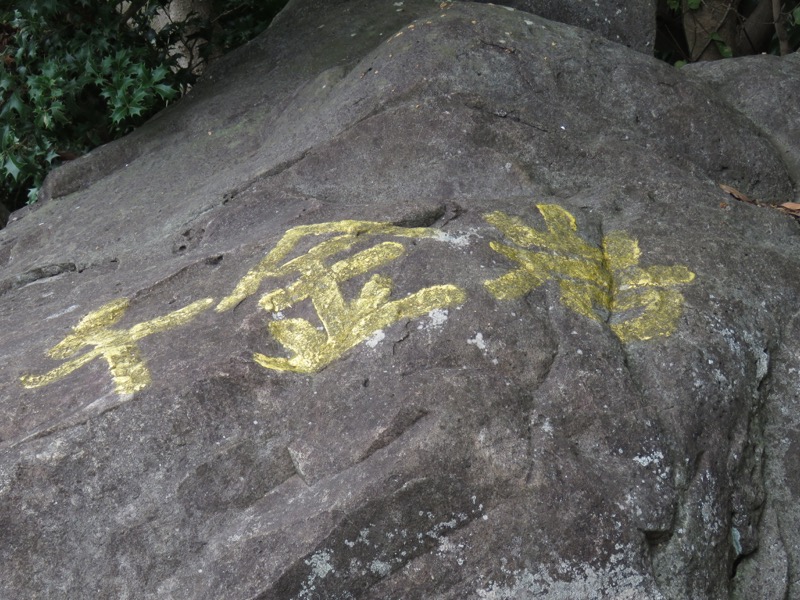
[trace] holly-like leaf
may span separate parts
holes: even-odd
[[[21,115],[22,115],[26,112],[24,104],[17,92],[14,92],[5,102],[1,111],[0,112],[0,118],[6,116],[10,111],[14,111]]]
[[[4,164],[3,168],[7,175],[11,176],[16,182],[20,173],[20,169],[16,164],[11,155],[10,154]]]
[[[175,89],[168,85],[164,84],[158,84],[154,86],[155,90],[162,99],[169,100],[175,97],[179,93]]]
[[[112,110],[111,117],[112,121],[115,125],[120,123],[122,121],[127,117],[127,111],[124,107],[120,106],[115,108]]]
[[[162,66],[159,66],[151,70],[152,81],[156,83],[161,81],[165,79],[169,72],[169,70]]]

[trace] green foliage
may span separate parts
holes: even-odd
[[[169,55],[169,47],[174,41],[174,32],[167,29],[156,33],[149,24],[149,18],[162,4],[150,1],[127,23],[114,1],[64,0],[31,0],[26,4],[1,12],[0,63],[0,176],[4,184],[0,200],[12,207],[19,206],[21,200],[34,201],[47,169],[62,157],[78,155],[127,132],[179,94],[182,85],[188,82],[187,74],[173,68],[177,57]]]
[[[718,32],[712,32],[709,37],[715,43],[720,54],[724,58],[733,58],[733,52],[731,48],[727,45]]]
[[[134,0],[124,3],[117,0],[28,0],[9,7],[7,3],[0,4],[0,186],[0,202],[13,209],[34,200],[48,170],[65,159],[75,157],[125,134],[182,94],[196,80],[197,60],[243,43],[265,28],[287,0],[212,0],[212,19],[201,20],[195,13],[183,21],[153,20],[157,14],[164,15],[172,0]],[[166,23],[155,30],[154,22]]]

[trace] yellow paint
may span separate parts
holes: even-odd
[[[407,238],[432,237],[436,232],[428,228],[404,228],[383,223],[360,221],[342,221],[297,227],[288,231],[269,254],[239,282],[232,294],[222,300],[215,309],[220,312],[231,309],[256,292],[264,279],[290,275],[299,276],[294,283],[265,294],[259,299],[259,306],[268,312],[279,312],[309,298],[323,326],[322,332],[306,320],[297,318],[272,321],[268,326],[272,335],[292,353],[290,357],[271,357],[258,353],[254,354],[255,361],[266,368],[307,373],[318,371],[384,327],[404,318],[416,318],[433,310],[463,303],[466,298],[464,291],[452,285],[432,286],[397,300],[389,301],[393,282],[388,277],[375,275],[363,286],[354,300],[348,302],[342,295],[340,284],[356,276],[364,274],[401,257],[405,252],[404,246],[397,242],[382,242],[328,265],[328,261],[351,248],[357,243],[381,234]],[[283,262],[305,237],[332,235],[296,258]]]
[[[343,221],[299,226],[287,231],[272,251],[242,278],[232,293],[220,301],[215,310],[221,313],[231,309],[256,292],[263,281],[268,278],[278,277],[301,270],[304,261],[320,260],[348,250],[354,245],[368,236],[383,235],[411,238],[434,237],[435,231],[429,228],[410,228],[394,226],[386,223],[347,220]],[[305,237],[326,235],[339,234],[314,247],[307,255],[282,265],[280,264]],[[377,262],[369,265],[367,261],[358,261],[351,263],[354,268],[364,268],[358,272],[354,272],[340,281],[367,271],[398,257],[379,252],[374,258]]]
[[[211,306],[215,301],[209,298],[195,302],[183,308],[163,316],[135,325],[129,329],[115,330],[109,328],[122,318],[129,306],[129,299],[121,298],[108,303],[83,318],[66,338],[49,350],[46,354],[55,359],[68,359],[85,346],[93,346],[92,350],[57,367],[43,375],[26,375],[20,378],[23,387],[34,388],[47,385],[69,374],[98,357],[102,357],[108,364],[118,394],[128,394],[141,390],[151,382],[150,376],[137,344],[139,340],[158,332],[181,326]]]
[[[517,218],[498,211],[487,215],[485,220],[500,230],[515,246],[492,241],[492,249],[521,266],[496,279],[483,282],[485,286],[497,299],[510,299],[519,297],[550,280],[558,280],[562,302],[580,315],[599,321],[609,322],[610,329],[624,342],[672,335],[682,312],[683,296],[672,287],[691,282],[695,275],[683,266],[665,266],[639,267],[640,250],[637,241],[621,232],[614,232],[604,237],[601,248],[591,245],[578,235],[576,221],[570,213],[556,205],[536,205],[546,224],[546,231],[536,230]]]
[[[649,339],[655,337],[672,335],[682,312],[684,299],[681,293],[671,288],[677,285],[690,283],[696,275],[684,266],[652,266],[644,269],[638,266],[640,251],[636,241],[619,232],[614,232],[604,238],[604,252],[614,275],[611,310],[612,314],[623,315],[629,311],[634,313],[631,317],[611,324],[611,328],[622,341]]]
[[[323,324],[324,332],[318,330],[305,319],[288,319],[270,322],[269,331],[283,345],[293,353],[289,358],[271,357],[258,353],[254,355],[255,361],[266,368],[307,373],[318,371],[340,357],[348,350],[364,341],[384,327],[404,318],[412,319],[423,315],[435,309],[462,304],[466,298],[466,294],[454,285],[431,286],[396,301],[388,301],[393,284],[388,277],[375,275],[364,285],[357,298],[350,302],[345,300],[339,290],[335,274],[320,276],[311,294],[312,302]],[[261,299],[261,305],[268,310],[275,310],[270,294]]]

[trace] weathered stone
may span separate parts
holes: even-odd
[[[800,53],[795,53],[782,57],[763,55],[739,58],[731,60],[696,63],[684,67],[688,75],[713,85],[716,93],[732,106],[747,116],[782,153],[782,158],[797,188],[800,181],[800,107],[796,101],[800,94]]]
[[[137,148],[135,144],[130,144],[128,140],[122,141],[118,140],[100,147],[85,155],[65,163],[48,174],[38,194],[38,202],[43,203],[49,200],[84,190],[97,181],[126,166],[137,157]]]
[[[796,194],[781,151],[752,123],[703,82],[595,34],[497,6],[412,0],[396,3],[293,1],[263,36],[218,63],[188,97],[121,142],[131,160],[94,170],[85,187],[29,210],[0,233],[0,407],[0,596],[12,598],[720,598],[764,589],[778,597],[797,597],[793,573],[800,555],[795,407],[800,398],[797,308],[798,224],[786,215],[736,201],[718,187],[721,182],[753,197],[789,201]]]
[[[656,32],[656,2],[652,0],[637,0],[633,2],[621,0],[596,0],[592,2],[581,0],[506,0],[495,4],[511,7],[538,15],[547,19],[576,26],[593,31],[608,39],[649,55],[653,55]]]

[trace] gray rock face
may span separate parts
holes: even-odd
[[[504,7],[411,0],[403,3],[294,1],[260,39],[220,61],[191,95],[59,184],[54,177],[50,200],[13,218],[0,235],[0,404],[0,598],[282,599],[287,598],[652,598],[797,597],[800,472],[796,456],[800,361],[797,311],[799,227],[789,216],[736,201],[718,187],[721,182],[753,197],[785,202],[796,195],[783,150],[707,84],[594,34]]]
[[[800,95],[800,53],[796,52],[782,58],[766,55],[738,58],[734,60],[712,61],[692,64],[685,67],[688,75],[711,85],[719,96],[754,122],[759,128],[782,153],[784,162],[797,188],[800,181],[800,106],[796,100]]]
[[[652,0],[625,1],[621,0],[595,0],[591,2],[583,0],[509,0],[495,3],[535,14],[547,19],[576,26],[593,31],[611,40],[649,55],[653,55],[656,32],[656,2]]]

